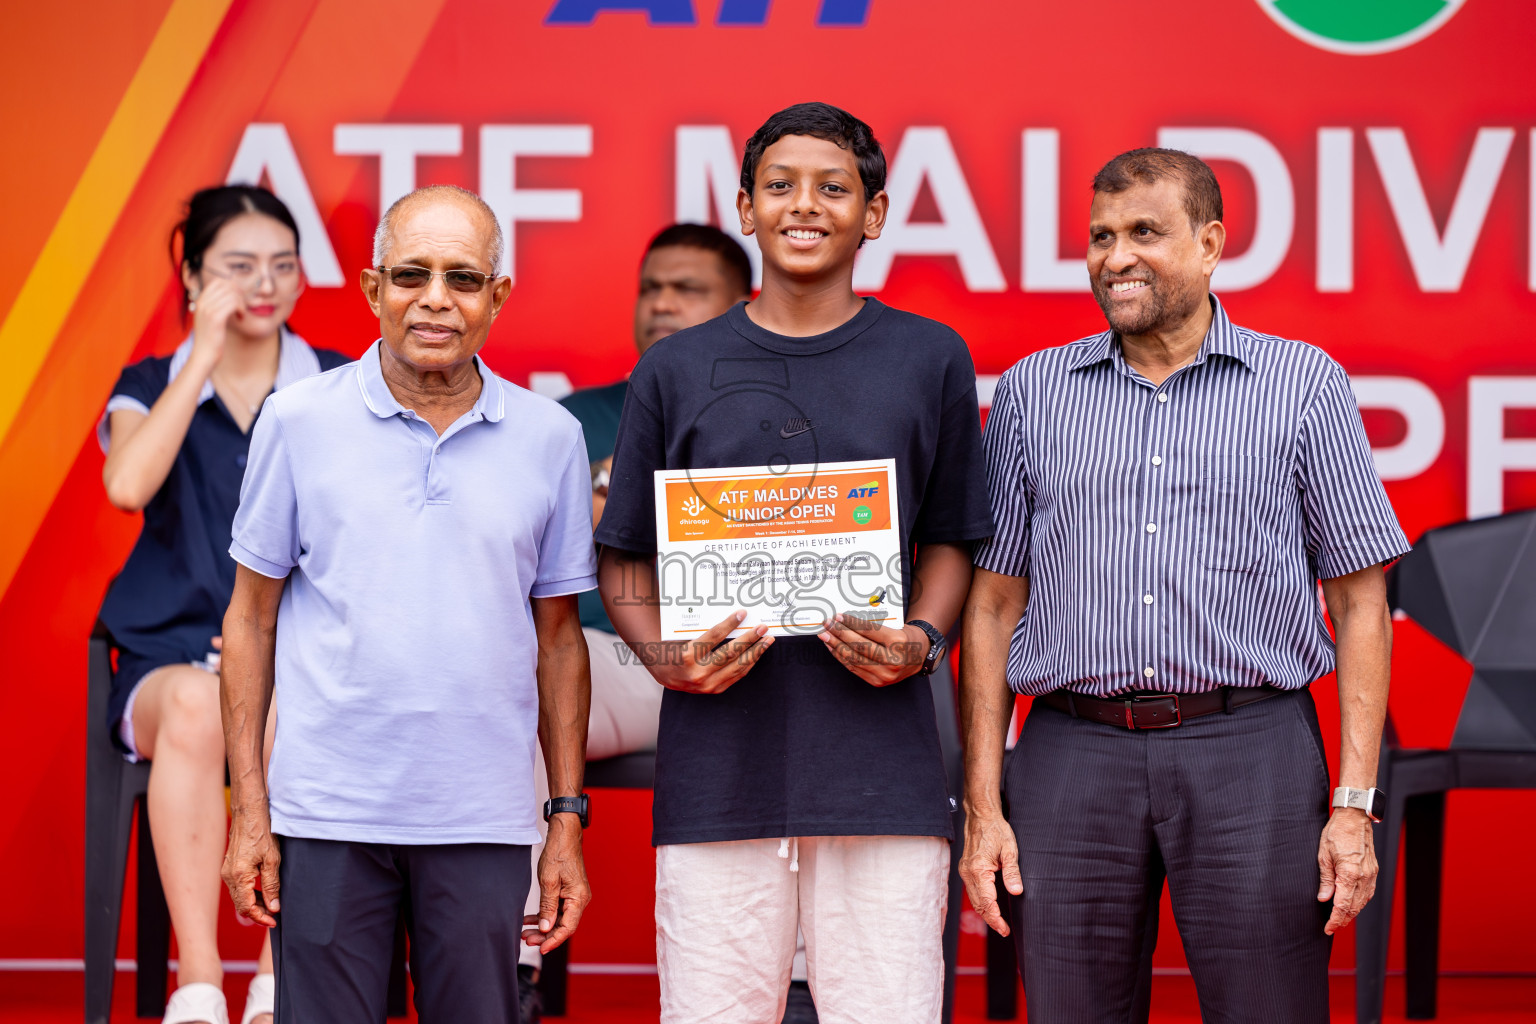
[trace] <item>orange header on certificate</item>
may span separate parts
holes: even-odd
[[[701,470],[691,473],[687,479],[670,479],[665,482],[665,511],[669,541],[730,540],[887,530],[891,527],[891,477],[888,468],[872,466],[852,470],[794,466],[782,473]]]

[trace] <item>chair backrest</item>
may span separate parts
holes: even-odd
[[[1393,604],[1473,665],[1474,670],[1450,746],[1465,749],[1536,750],[1536,509],[1465,522],[1427,531],[1411,551],[1393,568],[1392,579]]]
[[[87,745],[92,749],[112,746],[106,719],[111,685],[111,652],[113,645],[112,637],[103,624],[98,621],[93,628],[88,645],[87,683]]]

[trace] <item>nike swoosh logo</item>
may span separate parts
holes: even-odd
[[[805,426],[790,432],[787,428],[780,428],[779,436],[784,439],[790,439],[811,430],[812,426]]]

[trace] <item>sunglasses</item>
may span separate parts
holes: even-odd
[[[494,275],[467,269],[457,269],[441,272],[435,272],[423,267],[409,265],[377,266],[378,271],[385,274],[392,285],[404,289],[418,289],[428,286],[433,277],[441,276],[449,290],[461,293],[476,293],[482,290],[487,282],[493,279]]]

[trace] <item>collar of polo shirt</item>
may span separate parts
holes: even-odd
[[[383,376],[380,359],[381,338],[374,342],[358,361],[358,382],[365,403],[371,412],[383,420],[403,413],[407,410],[395,398]],[[478,414],[487,422],[499,422],[505,415],[506,398],[502,380],[484,364],[477,353],[472,359],[482,382],[481,392],[471,411]]]
[[[280,346],[278,366],[272,390],[279,390],[293,382],[321,372],[321,365],[313,350],[284,326],[280,331]],[[193,338],[190,334],[175,351],[168,368],[168,381],[174,381],[190,360],[193,347]],[[211,378],[204,381],[198,397],[198,405],[213,398],[216,392]]]

